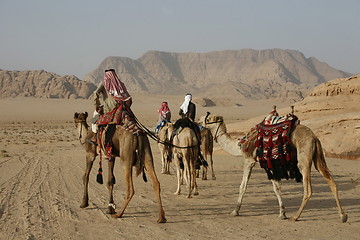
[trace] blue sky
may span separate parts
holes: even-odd
[[[41,69],[63,75],[75,75],[81,78],[94,69],[108,56],[122,56],[136,59],[149,50],[155,50],[173,52],[206,52],[222,50],[235,50],[247,48],[256,49],[270,49],[274,48],[298,50],[308,57],[315,57],[335,68],[352,73],[360,73],[360,19],[359,14],[360,0],[248,0],[127,0],[71,0],[0,0],[0,69],[9,70],[37,70]]]

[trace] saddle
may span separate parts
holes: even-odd
[[[295,126],[300,122],[296,116],[292,113],[286,115],[280,118],[274,106],[274,110],[260,123],[255,127],[257,134],[255,143],[255,147],[257,147],[256,155],[261,167],[264,168],[267,173],[269,179],[273,179],[277,180],[293,178],[300,182],[302,178],[301,174],[297,167],[297,161],[296,156],[292,156],[290,135]]]
[[[99,127],[98,142],[101,148],[107,157],[112,157],[119,154],[117,149],[113,147],[112,138],[117,128],[120,127],[124,129],[132,134],[137,136],[140,135],[145,135],[145,133],[136,123],[134,115],[131,109],[127,109],[122,104],[107,113],[99,116],[96,123]]]

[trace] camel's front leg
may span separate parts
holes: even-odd
[[[232,211],[231,215],[236,216],[240,215],[239,214],[239,211],[241,206],[243,197],[247,187],[249,179],[250,179],[252,169],[255,165],[255,160],[251,158],[245,158],[244,163],[243,176],[241,184],[239,188],[239,195],[236,208]]]
[[[109,193],[109,201],[108,208],[106,213],[109,214],[114,214],[115,212],[115,206],[113,198],[113,189],[115,182],[114,170],[115,158],[113,157],[109,159],[108,160],[108,179],[107,186]]]
[[[132,175],[132,161],[130,160],[125,160],[124,158],[124,175],[127,188],[127,193],[125,199],[121,205],[120,209],[117,213],[112,215],[115,218],[121,218],[128,204],[132,198],[134,194],[134,189]]]
[[[92,153],[88,152],[86,155],[86,167],[85,172],[83,176],[84,191],[83,196],[82,205],[81,203],[80,208],[84,208],[89,206],[88,201],[88,191],[89,177],[93,164],[94,161],[96,157],[96,155]]]
[[[281,192],[281,186],[280,182],[275,180],[271,180],[273,185],[273,188],[278,200],[279,206],[279,218],[283,220],[286,219],[287,219],[285,212],[285,208],[283,204]]]

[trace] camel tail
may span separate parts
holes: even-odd
[[[330,170],[328,168],[325,159],[323,151],[322,146],[319,139],[316,139],[316,148],[313,159],[314,163],[315,169],[323,174],[326,179],[331,178]]]

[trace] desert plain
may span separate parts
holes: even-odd
[[[216,180],[212,180],[209,173],[206,181],[198,178],[199,195],[188,199],[185,194],[174,195],[177,183],[173,164],[171,167],[171,175],[161,175],[160,153],[156,142],[150,139],[157,175],[161,184],[161,195],[167,220],[164,224],[157,224],[157,202],[150,182],[144,183],[141,177],[134,178],[135,193],[122,218],[116,219],[107,214],[108,192],[105,184],[101,185],[95,181],[98,167],[98,158],[95,162],[90,178],[89,194],[90,206],[84,209],[80,208],[83,191],[82,177],[85,169],[85,153],[76,135],[73,117],[75,112],[87,112],[91,115],[93,111],[93,102],[89,99],[65,99],[13,98],[1,99],[0,140],[0,239],[24,239],[28,240],[43,239],[251,239],[307,239],[311,240],[348,239],[360,239],[360,163],[352,152],[349,158],[336,158],[338,149],[342,149],[359,144],[360,127],[359,118],[360,109],[358,96],[335,97],[307,98],[295,104],[295,113],[304,125],[309,126],[318,136],[327,152],[326,161],[338,186],[340,201],[349,218],[345,224],[341,222],[332,193],[321,175],[312,167],[313,195],[298,221],[294,222],[278,219],[278,203],[271,184],[263,170],[259,166],[255,166],[240,212],[240,216],[233,217],[229,214],[235,208],[242,176],[242,157],[235,157],[225,152],[215,143],[213,157]],[[242,135],[266,116],[272,109],[272,105],[277,105],[280,115],[290,112],[290,103],[280,100],[244,100],[235,105],[221,105],[210,107],[203,107],[197,103],[197,119],[208,112],[223,116],[228,130],[234,137]],[[157,118],[156,112],[162,101],[168,101],[174,120],[184,96],[169,96],[134,94],[132,109],[140,121],[149,128],[154,128]],[[286,214],[290,218],[297,210],[302,201],[303,185],[292,180],[286,180],[281,183]],[[125,187],[120,158],[116,160],[115,167],[116,183],[114,193],[115,203],[118,207],[125,197]],[[105,180],[107,167],[104,161]]]

